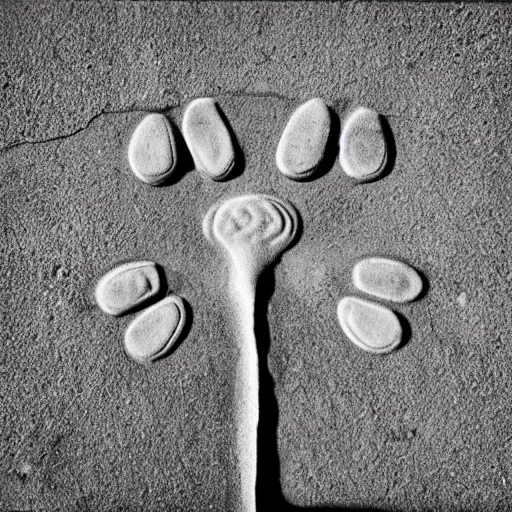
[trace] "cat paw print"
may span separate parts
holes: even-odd
[[[283,253],[300,239],[301,213],[286,199],[256,192],[223,199],[212,205],[203,220],[202,232],[230,267],[229,293],[239,329],[235,391],[237,453],[240,478],[241,510],[251,512],[256,510],[257,429],[260,409],[257,342],[255,331],[255,310],[258,303],[257,283],[264,270],[275,265]],[[292,113],[276,146],[275,161],[278,171],[294,182],[305,182],[321,177],[327,157],[335,144],[342,170],[352,179],[364,185],[384,175],[392,164],[393,155],[386,133],[387,127],[379,113],[365,107],[355,108],[344,120],[339,138],[334,127],[337,117],[321,98],[315,98],[300,106]],[[214,98],[202,98],[192,101],[184,112],[180,134],[164,114],[149,113],[134,130],[128,148],[128,160],[134,175],[147,185],[156,186],[174,182],[180,171],[180,144],[182,136],[195,168],[204,179],[216,182],[227,181],[238,175],[240,150],[226,117]],[[163,271],[152,261],[124,263],[110,271],[99,280],[96,290],[97,303],[104,312],[113,315],[122,315],[141,310],[126,330],[124,337],[125,353],[138,363],[151,363],[169,354],[186,335],[191,316],[183,299],[175,294],[166,294]],[[398,316],[390,309],[377,302],[354,296],[343,298],[338,305],[338,316],[343,332],[358,347],[373,353],[387,353],[398,347],[403,339],[403,329]],[[398,261],[381,258],[368,258],[355,264],[352,283],[362,293],[381,300],[400,303],[415,300],[422,292],[422,279],[413,268]]]
[[[255,294],[255,286],[259,274],[276,260],[295,238],[298,230],[299,215],[290,204],[278,198],[255,194],[229,200],[223,205],[215,205],[205,219],[203,230],[208,239],[227,254],[233,271],[232,287],[250,296]],[[151,304],[151,307],[135,319],[125,332],[125,352],[136,361],[145,363],[162,359],[182,337],[183,327],[187,321],[181,297],[173,296],[153,305],[163,285],[155,262],[145,261],[126,264],[112,270],[99,281],[96,292],[97,303],[107,314],[122,315]],[[300,106],[291,116],[283,132],[276,151],[277,169],[290,180],[307,181],[316,178],[331,140],[332,113],[322,99],[315,98]],[[189,104],[183,116],[182,125],[183,137],[196,169],[206,180],[223,181],[230,179],[236,166],[236,154],[233,134],[223,113],[213,98],[199,98]],[[147,185],[158,186],[172,181],[179,168],[178,141],[179,134],[164,114],[150,113],[142,120],[133,132],[128,149],[129,164],[135,176]],[[380,117],[374,110],[361,107],[352,112],[345,122],[339,141],[339,156],[342,169],[355,180],[365,182],[378,178],[384,171],[388,162],[388,149]]]

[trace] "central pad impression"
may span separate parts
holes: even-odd
[[[228,253],[237,272],[246,273],[249,281],[255,281],[264,268],[272,263],[285,251],[295,238],[297,231],[298,217],[292,206],[281,200],[270,196],[258,194],[236,197],[212,208],[206,216],[203,226],[206,236],[214,243],[218,243]]]

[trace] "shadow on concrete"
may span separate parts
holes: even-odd
[[[358,185],[365,185],[383,179],[389,175],[393,169],[395,165],[396,157],[396,145],[393,133],[389,124],[387,120],[383,115],[379,115],[379,119],[381,124],[382,131],[386,142],[387,150],[387,161],[382,171],[372,178],[367,180],[361,181]]]
[[[336,505],[324,504],[318,507],[307,508],[293,505],[286,501],[280,486],[280,463],[278,451],[278,433],[279,413],[273,378],[268,367],[268,357],[271,340],[267,314],[269,304],[275,288],[273,269],[269,269],[260,276],[256,296],[255,323],[255,334],[257,342],[259,365],[259,396],[260,412],[258,428],[256,499],[257,512],[275,511],[282,512],[296,512],[303,511],[320,512],[324,511],[353,512],[400,512],[395,509],[383,508],[348,507],[343,508]]]

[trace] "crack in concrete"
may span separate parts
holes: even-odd
[[[108,111],[102,109],[100,112],[94,115],[81,127],[69,133],[54,136],[49,138],[36,140],[22,140],[10,143],[0,148],[0,155],[4,154],[10,150],[23,145],[37,145],[66,139],[74,136],[84,131],[97,119],[104,115],[113,114],[118,114],[136,112],[140,111],[136,109],[132,110]]]
[[[176,108],[182,107],[186,102],[180,102],[176,104],[167,105],[163,108],[138,108],[115,110],[107,110],[103,109],[89,118],[85,124],[75,130],[68,133],[42,139],[28,140],[20,140],[9,143],[0,148],[0,156],[15,148],[26,145],[36,145],[43,144],[60,140],[64,140],[79,134],[88,129],[93,122],[104,115],[137,113],[138,112],[153,112],[164,113]],[[257,98],[273,98],[285,101],[292,101],[293,99],[281,94],[270,92],[249,92],[241,90],[237,90],[223,94],[214,95],[213,97],[223,99],[250,97]],[[186,104],[195,98],[187,99]]]

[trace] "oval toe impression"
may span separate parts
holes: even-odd
[[[161,284],[159,275],[155,263],[147,261],[143,261],[124,264],[110,271],[101,278],[97,285],[95,294],[97,303],[102,310],[108,314],[118,316],[126,313],[145,304],[153,298],[159,293]]]
[[[338,319],[343,331],[350,341],[360,348],[371,353],[382,354],[391,352],[399,346],[402,338],[402,328],[398,318],[393,311],[375,303],[354,297],[344,297],[339,303],[337,311]]]
[[[331,127],[331,120],[329,111],[323,100],[319,98],[314,98],[297,108],[290,118],[283,132],[276,151],[276,163],[279,170],[286,176],[294,180],[302,180],[310,178],[319,167],[324,157]]]
[[[364,293],[370,294],[382,299],[400,303],[410,302],[416,299],[422,291],[423,287],[422,279],[416,271],[410,266],[398,261],[384,258],[374,257],[370,257],[358,262],[353,269],[352,278],[354,286]]]
[[[215,101],[210,98],[200,98],[191,102],[185,112],[182,125],[184,138],[195,164],[196,169],[204,175],[216,181],[225,179],[234,167],[235,157],[233,142],[229,130],[221,116]]]
[[[124,344],[126,353],[134,360],[140,363],[144,363],[158,359],[166,355],[180,337],[186,322],[184,302],[179,296],[170,296],[153,305],[134,319],[125,332]]]
[[[340,163],[345,173],[351,177],[360,181],[365,181],[373,179],[380,175],[386,167],[388,154],[387,144],[379,114],[373,110],[363,107],[359,107],[347,118],[340,137]]]
[[[140,123],[135,130],[130,141],[128,152],[129,163],[135,175],[144,182],[153,185],[158,185],[162,183],[172,174],[176,167],[177,158],[176,153],[176,145],[171,124],[165,116],[157,113],[153,113],[146,116]]]

